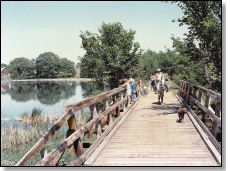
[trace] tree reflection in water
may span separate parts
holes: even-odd
[[[76,82],[11,82],[10,88],[5,92],[9,94],[10,94],[12,99],[19,102],[24,102],[34,99],[32,100],[37,100],[43,104],[54,104],[58,102],[62,99],[67,99],[75,95],[75,91],[77,84]]]
[[[62,99],[67,99],[74,95],[75,95],[75,90],[77,83],[75,82],[48,82],[45,84],[38,84],[37,87],[37,97],[39,101],[43,104],[54,104],[58,102]]]
[[[12,99],[19,102],[24,102],[32,99],[36,100],[37,99],[36,94],[37,94],[36,89],[36,83],[34,82],[11,82],[8,90],[7,89],[6,93],[10,94]]]
[[[80,83],[82,90],[82,94],[84,98],[91,96],[94,92],[96,90],[103,90],[99,88],[95,83],[96,82],[90,81],[92,82],[80,82]]]

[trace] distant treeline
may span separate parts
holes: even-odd
[[[192,61],[186,56],[184,56],[172,50],[168,49],[167,50],[166,52],[159,52],[159,53],[149,50],[143,53],[140,59],[139,58],[138,71],[138,77],[143,78],[147,80],[149,80],[151,75],[155,73],[156,73],[158,68],[161,68],[162,72],[167,74],[170,78],[171,80],[177,84],[181,80],[185,80],[189,82],[207,87],[208,84],[206,80],[205,75],[203,64],[202,62],[196,62]]]
[[[61,58],[57,55],[51,52],[46,52],[41,54],[35,59],[31,60],[23,57],[16,58],[11,61],[10,61],[9,65],[3,67],[6,67],[8,72],[11,74],[11,78],[16,79],[22,79],[43,78],[66,78],[73,77],[76,75],[76,71],[74,67],[74,62],[71,61],[65,58]]]

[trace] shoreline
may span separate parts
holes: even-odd
[[[1,80],[1,82],[16,82],[31,81],[39,82],[42,81],[40,82],[45,81],[94,81],[94,79],[90,78],[52,78],[44,79],[41,78],[37,79],[29,79],[13,80]]]

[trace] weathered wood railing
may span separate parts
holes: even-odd
[[[203,130],[207,135],[210,140],[218,151],[220,154],[221,152],[221,120],[221,94],[212,91],[207,89],[190,83],[183,80],[181,80],[179,86],[178,94],[177,94],[194,118],[198,123]],[[212,99],[212,104],[210,104]]]
[[[42,154],[44,156],[35,166],[57,166],[60,159],[67,148],[72,148],[76,156],[76,160],[72,161],[67,165],[79,165],[83,163],[93,152],[96,148],[103,140],[106,136],[117,124],[125,114],[131,107],[126,107],[127,97],[125,94],[126,86],[121,87],[117,88],[110,91],[104,92],[96,96],[88,98],[77,103],[74,103],[66,106],[66,112],[56,123],[25,155],[15,166],[26,166],[35,156],[39,152],[44,151],[44,149],[50,140],[59,129],[67,122],[69,128],[66,134],[64,141],[55,149],[50,152],[46,155]],[[78,129],[76,123],[75,112],[88,107],[90,107],[91,115],[87,123]],[[88,143],[83,143],[83,139],[87,138],[91,138],[93,134],[96,134],[97,138],[92,144]],[[103,101],[104,107],[104,111],[100,114],[98,114],[96,104],[100,102]],[[137,85],[137,97],[134,102],[135,103],[139,97],[139,85]],[[88,148],[85,152],[84,148]],[[115,120],[112,118],[116,118]]]

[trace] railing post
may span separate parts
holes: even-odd
[[[183,94],[184,84],[182,80],[181,83],[181,88],[180,95],[183,99]]]
[[[81,156],[84,152],[83,149],[83,145],[82,141],[84,137],[84,134],[82,134],[81,137],[80,137],[76,140],[76,144],[74,141],[74,145],[75,149],[77,149],[75,153],[76,154],[76,158],[77,157]]]
[[[105,116],[104,117],[97,126],[96,130],[97,128],[97,138],[99,138],[102,132],[102,130],[101,129],[108,123],[109,119],[109,114],[108,114]],[[104,98],[106,99],[103,99],[104,107],[104,111],[108,109],[109,106],[108,102],[108,98]]]
[[[183,99],[184,89],[184,83],[185,82],[181,81],[181,90],[180,95]]]
[[[177,94],[177,95],[181,96],[181,91],[182,85],[182,81],[180,81],[179,84],[179,88]]]
[[[44,158],[47,154],[47,152],[46,147],[43,147],[40,152],[41,158]],[[43,130],[42,132],[41,130],[38,137],[38,139],[42,138],[42,137],[44,134]]]
[[[112,112],[111,112],[105,117],[107,121],[105,122],[109,125],[111,125],[112,121]],[[104,101],[104,108],[105,110],[109,108],[109,105],[108,98],[105,98]],[[114,95],[113,94],[113,96],[114,96]]]
[[[206,94],[205,102],[204,106],[208,109],[209,104],[210,100],[210,98],[209,94]],[[202,117],[202,120],[205,124],[207,119],[208,114],[206,113],[204,113]]]
[[[190,91],[191,87],[189,83],[187,83],[187,88],[186,95],[186,99],[188,106],[190,103],[190,97],[189,97],[191,93],[191,89]]]
[[[201,103],[201,101],[202,93],[200,89],[198,89],[199,92],[197,100]],[[198,114],[198,110],[199,108],[197,106],[196,111],[197,116]]]
[[[197,100],[197,94],[196,96],[197,90],[197,89],[198,88],[194,87],[193,88],[192,96]],[[194,108],[194,104],[195,104],[192,100],[191,105],[192,110]]]
[[[120,109],[124,112],[125,110],[125,103],[124,101],[121,105]],[[123,98],[124,94],[124,91],[121,91],[120,93],[121,101],[122,101],[124,97]]]
[[[75,153],[76,157],[78,157],[83,154],[83,147],[82,140],[84,136],[84,134],[82,134],[82,136],[75,141],[71,147],[70,151],[73,153]],[[66,137],[68,137],[74,132],[77,130],[76,123],[76,119],[74,115],[74,114],[69,118],[68,123],[69,129],[68,129]]]
[[[88,136],[89,140],[93,135],[95,132],[98,140],[98,138],[99,138],[102,132],[101,131],[101,124],[97,123],[98,124],[94,124],[89,133]],[[97,117],[98,115],[96,107],[96,104],[94,104],[90,106],[91,114],[91,118],[93,119]],[[108,104],[109,103],[105,104],[108,105]]]
[[[91,115],[89,121],[93,119],[97,116],[97,112],[96,105],[94,104],[90,106]],[[96,130],[96,128],[95,123],[90,130],[87,138],[90,138],[88,139],[92,138],[92,137]]]
[[[120,116],[120,106],[116,108],[115,112],[115,116],[118,117]],[[113,105],[117,103],[117,100],[116,95],[113,95]],[[110,118],[112,122],[112,118],[110,116]]]
[[[106,99],[103,99],[104,106],[104,110],[108,109],[109,105],[108,102],[108,98],[104,98]]]
[[[188,83],[186,83],[186,87],[185,91],[186,89],[185,94],[185,99],[187,100],[185,100],[189,106],[189,102],[190,88],[190,84]]]
[[[183,99],[187,100],[186,99],[186,93],[187,85],[184,81],[183,90],[183,96],[182,94]]]
[[[217,138],[217,134],[219,133],[220,129],[219,125],[214,121],[212,129],[212,133],[215,138]],[[215,115],[219,117],[220,117],[221,105],[221,104],[222,103],[218,102],[216,104],[215,111]]]

